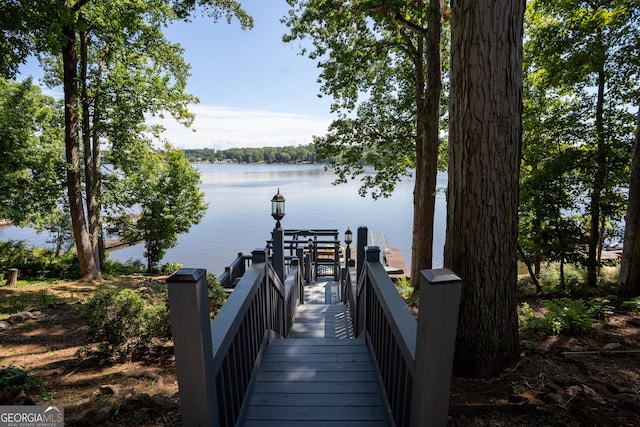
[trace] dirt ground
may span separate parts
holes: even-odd
[[[595,326],[590,334],[580,337],[559,336],[547,338],[521,333],[521,359],[516,366],[494,379],[453,379],[450,400],[451,408],[449,425],[454,426],[640,426],[640,319],[632,313],[619,312]],[[37,309],[12,316],[6,314],[0,315],[0,369],[11,366],[29,370],[31,374],[44,379],[47,391],[34,402],[41,405],[59,405],[64,406],[66,425],[155,426],[180,426],[177,383],[171,346],[160,348],[153,354],[145,354],[116,364],[100,363],[84,355],[84,349],[93,345],[86,336],[86,328],[78,317],[78,307],[100,286],[117,286],[107,281],[101,284],[74,282],[0,289],[0,303],[16,302],[19,295],[31,294]],[[0,405],[13,403],[30,396],[5,395],[0,395]],[[137,288],[146,278],[132,277],[123,285]]]

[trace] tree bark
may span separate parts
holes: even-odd
[[[86,209],[88,220],[88,225],[89,237],[92,250],[97,267],[100,270],[102,266],[100,259],[100,238],[101,234],[100,219],[100,208],[97,197],[98,191],[98,178],[99,172],[95,165],[100,163],[96,158],[100,154],[94,151],[96,145],[91,137],[96,135],[92,132],[91,113],[91,102],[88,91],[87,73],[88,69],[88,35],[87,31],[80,32],[80,49],[81,53],[80,68],[80,90],[82,109],[82,138],[84,162],[85,179]]]
[[[453,0],[452,5],[451,83],[450,104],[447,228],[445,247],[445,265],[462,278],[462,294],[453,372],[460,376],[488,376],[497,374],[519,359],[518,325],[516,308],[517,242],[520,149],[522,136],[521,116],[522,106],[522,39],[525,2],[506,0]]]
[[[17,284],[18,274],[19,270],[16,268],[12,268],[8,270],[7,275],[7,279],[5,285],[8,286],[16,286]]]
[[[635,140],[635,144],[632,161],[629,185],[628,203],[622,260],[619,276],[619,281],[617,291],[619,296],[626,298],[640,296],[640,147],[640,109],[639,107]]]
[[[587,285],[591,287],[596,287],[597,283],[598,267],[599,262],[598,258],[598,247],[600,243],[601,202],[607,164],[606,146],[604,124],[605,80],[604,64],[598,74],[598,84],[595,123],[596,133],[595,172],[589,209],[590,213],[590,226],[588,252],[587,267]]]
[[[442,87],[441,66],[441,44],[442,6],[440,0],[430,0],[428,8],[428,19],[426,35],[424,42],[420,39],[418,47],[418,57],[415,62],[416,67],[417,109],[416,170],[416,176],[414,190],[414,223],[412,239],[412,249],[411,276],[412,284],[415,290],[419,289],[420,270],[432,268],[435,201],[438,156],[440,99]]]
[[[65,140],[67,167],[67,186],[71,219],[81,274],[83,278],[93,279],[101,277],[95,261],[90,242],[83,202],[81,182],[81,170],[78,101],[77,49],[75,32],[72,27],[63,27],[64,44],[62,50],[64,76],[65,122]]]

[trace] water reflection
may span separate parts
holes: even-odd
[[[290,229],[305,229],[338,228],[341,238],[348,227],[355,231],[360,226],[366,226],[373,230],[384,232],[390,246],[399,248],[409,264],[412,228],[413,178],[404,178],[390,198],[375,200],[359,196],[357,191],[360,184],[358,180],[337,186],[331,185],[336,177],[320,165],[259,165],[203,164],[197,166],[201,173],[203,191],[209,207],[200,224],[193,227],[188,234],[180,235],[177,246],[168,250],[162,262],[175,261],[187,267],[202,267],[217,274],[221,273],[239,252],[250,253],[254,248],[264,247],[274,226],[270,210],[270,201],[278,188],[286,199],[286,215],[282,222],[283,227]],[[434,267],[441,267],[446,217],[444,194],[440,191],[437,196],[434,245]],[[0,228],[0,240],[24,239],[35,245],[44,245],[48,237],[14,227]],[[142,245],[110,251],[110,258],[120,261],[131,259],[142,259],[144,250]],[[446,188],[446,174],[440,174],[437,187]]]

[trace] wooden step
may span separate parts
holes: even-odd
[[[310,339],[276,339],[268,345],[243,412],[244,416],[239,425],[247,427],[286,426],[317,427],[334,426],[368,426],[377,427],[388,426],[388,412],[379,389],[377,374],[364,339]]]
[[[354,338],[353,327],[349,311],[347,306],[343,304],[304,304],[298,306],[289,338],[338,338],[349,339]]]

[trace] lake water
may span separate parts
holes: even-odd
[[[320,165],[274,165],[198,164],[202,180],[201,188],[209,207],[201,222],[179,237],[178,244],[167,252],[160,264],[175,260],[185,267],[204,268],[218,275],[241,252],[247,254],[257,248],[264,248],[275,223],[271,215],[271,199],[278,189],[286,199],[286,215],[281,222],[284,229],[339,229],[341,239],[348,227],[354,232],[354,241],[358,226],[367,226],[370,230],[384,232],[389,247],[400,248],[408,265],[411,260],[411,250],[414,179],[407,178],[400,182],[390,198],[374,200],[369,196],[365,198],[358,195],[359,180],[336,186],[332,185],[335,176]],[[437,191],[434,244],[434,268],[441,268],[445,234],[446,206],[444,191]],[[35,246],[47,246],[47,233],[37,234],[34,230],[0,226],[0,240],[25,240]],[[109,251],[109,258],[116,260],[143,259],[143,244]],[[446,174],[438,174],[438,186],[440,190],[446,188]]]

